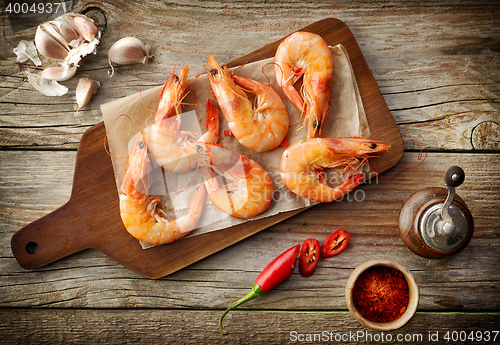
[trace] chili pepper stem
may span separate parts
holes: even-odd
[[[221,316],[219,320],[219,328],[221,333],[227,336],[228,332],[224,330],[222,325],[222,321],[226,314],[231,310],[242,304],[255,298],[265,293],[257,283],[254,283],[254,284],[250,292],[249,292],[243,297],[230,306]]]

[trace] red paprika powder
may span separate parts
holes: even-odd
[[[409,302],[409,290],[407,282],[402,272],[394,268],[383,266],[374,266],[362,273],[357,280],[353,289],[352,296],[354,304],[361,315],[365,318],[373,322],[388,322],[399,318],[405,312]]]

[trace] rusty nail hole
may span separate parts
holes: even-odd
[[[37,243],[32,241],[31,241],[27,243],[25,249],[28,254],[33,255],[37,253],[39,248]]]

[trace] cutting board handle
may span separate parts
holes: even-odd
[[[76,207],[75,202],[71,198],[67,203],[52,212],[17,231],[13,236],[11,240],[11,248],[15,258],[21,266],[26,269],[33,269],[41,267],[74,253],[90,247],[90,238],[81,235],[92,233],[87,222],[81,221],[82,217],[78,217],[77,213],[80,208]]]

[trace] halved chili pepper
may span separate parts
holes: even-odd
[[[328,258],[333,256],[339,253],[344,250],[347,245],[349,241],[351,236],[349,232],[344,229],[338,229],[325,239],[321,246],[321,258]]]
[[[272,290],[276,286],[291,276],[295,267],[297,259],[299,253],[300,245],[296,245],[281,254],[265,267],[264,269],[257,278],[250,292],[230,306],[221,316],[219,320],[219,328],[222,334],[229,334],[222,328],[222,320],[229,311],[244,303]]]
[[[299,258],[299,272],[302,277],[308,277],[312,275],[315,271],[320,257],[320,244],[318,240],[313,238],[309,238],[304,241],[301,248]]]

